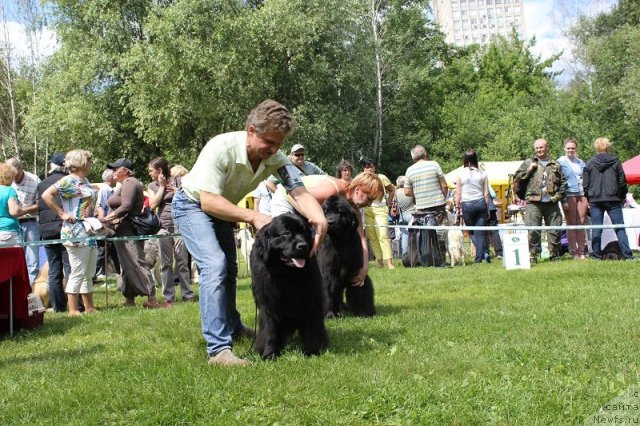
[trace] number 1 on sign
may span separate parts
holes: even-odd
[[[516,248],[513,252],[515,256],[515,264],[516,266],[520,266],[521,265],[519,257],[520,257],[519,254],[520,251],[519,248],[517,250]]]

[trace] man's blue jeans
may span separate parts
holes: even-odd
[[[463,202],[461,204],[464,221],[466,226],[486,226],[486,222],[488,218],[488,208],[485,199],[479,199]],[[475,263],[481,263],[484,257],[487,246],[486,231],[479,231],[469,230],[470,236],[476,250]]]
[[[173,198],[172,213],[177,232],[181,233],[184,243],[196,262],[199,269],[199,297],[202,331],[207,347],[207,351],[210,356],[232,347],[232,333],[239,331],[243,327],[236,306],[237,266],[236,249],[232,224],[204,213],[199,203],[190,200],[183,191],[178,191]]]
[[[24,249],[30,282],[30,284],[33,284],[39,272],[39,245],[25,245]],[[30,220],[26,221],[23,221],[19,223],[21,229],[23,241],[24,243],[40,241],[40,235],[38,221],[36,220]]]
[[[50,244],[44,246],[48,260],[49,268],[48,278],[49,280],[49,289],[50,299],[54,312],[64,312],[67,308],[67,302],[63,282],[63,274],[69,277],[70,271],[70,267],[67,250],[62,244]]]
[[[594,202],[589,203],[591,214],[591,220],[593,225],[602,225],[604,220],[604,212],[607,212],[612,224],[624,224],[624,220],[621,202]],[[632,259],[632,253],[630,248],[625,228],[617,228],[615,231],[621,251],[625,259]],[[601,245],[602,229],[592,229],[592,257],[602,259],[602,249]]]

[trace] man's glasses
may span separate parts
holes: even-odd
[[[293,156],[298,157],[304,157],[305,155],[305,153],[294,153]]]

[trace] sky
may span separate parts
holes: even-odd
[[[557,71],[564,70],[563,74],[557,79],[562,86],[570,80],[575,64],[572,60],[570,43],[564,32],[575,22],[577,14],[584,14],[588,16],[594,16],[599,13],[609,11],[618,0],[524,0],[526,38],[536,37],[536,46],[532,49],[534,54],[539,55],[542,59],[546,59],[556,53],[563,51],[562,58],[554,63],[553,70]],[[16,14],[15,10],[16,0],[0,0],[1,5],[7,18],[7,28],[12,47],[16,56],[29,57],[29,46],[28,37],[23,28],[15,20]],[[55,33],[46,28],[38,36],[39,52],[45,56],[53,52],[56,47]],[[0,31],[0,42],[6,39],[5,31]]]
[[[557,53],[563,52],[562,57],[554,63],[552,70],[557,71],[563,70],[563,74],[556,79],[562,85],[569,81],[575,67],[571,51],[571,45],[565,34],[575,21],[577,16],[581,14],[588,16],[595,16],[600,13],[609,11],[619,1],[615,0],[524,0],[525,24],[526,38],[530,39],[535,36],[537,45],[532,48],[534,54],[539,55],[542,59],[546,59]]]

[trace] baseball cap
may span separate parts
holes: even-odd
[[[54,164],[60,166],[64,166],[65,164],[65,153],[61,152],[58,152],[53,154],[49,160],[49,163]]]
[[[132,171],[133,167],[133,166],[132,162],[127,159],[123,158],[121,158],[114,161],[114,162],[107,165],[107,168],[112,169],[117,169],[120,167],[124,167]]]
[[[305,149],[305,147],[301,144],[296,144],[292,147],[291,152],[292,153],[294,153],[298,151],[304,151]]]

